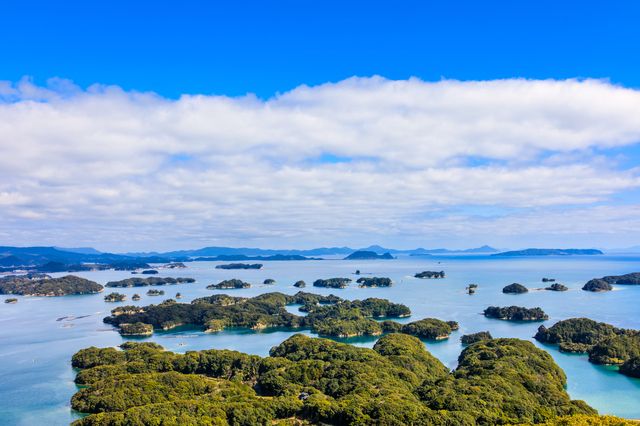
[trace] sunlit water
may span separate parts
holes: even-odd
[[[579,288],[591,278],[640,271],[640,255],[504,258],[481,255],[467,256],[443,256],[405,257],[394,260],[366,261],[323,260],[313,261],[265,262],[263,270],[215,270],[216,262],[192,262],[186,270],[161,270],[158,276],[193,277],[198,283],[161,286],[167,296],[144,296],[149,287],[109,289],[100,294],[46,298],[17,296],[19,304],[0,304],[0,425],[66,425],[81,416],[69,409],[70,398],[78,389],[73,381],[76,371],[70,367],[71,356],[81,348],[116,346],[127,340],[114,331],[94,331],[113,329],[101,321],[113,307],[130,304],[133,293],[139,293],[143,299],[134,304],[142,306],[175,297],[176,292],[182,292],[181,302],[188,302],[195,298],[218,293],[249,297],[272,291],[293,294],[300,290],[292,285],[299,280],[307,281],[305,291],[323,294],[334,294],[349,300],[377,297],[408,305],[413,315],[398,321],[409,322],[429,317],[457,321],[462,328],[446,340],[435,341],[423,340],[428,350],[450,368],[455,368],[458,356],[463,348],[459,341],[460,335],[487,330],[495,337],[515,337],[531,341],[551,354],[568,376],[567,389],[572,398],[584,400],[602,414],[612,414],[628,418],[640,418],[640,381],[619,374],[615,368],[590,364],[586,356],[560,353],[555,345],[543,345],[531,339],[541,322],[519,323],[490,319],[478,314],[489,306],[509,306],[540,307],[551,317],[543,323],[548,327],[559,320],[576,317],[587,317],[612,324],[617,327],[640,329],[640,286],[615,286],[615,291],[600,293],[583,292]],[[214,333],[203,333],[198,327],[182,327],[135,340],[158,342],[168,350],[181,353],[191,350],[226,348],[267,357],[270,348],[277,345],[297,331],[312,336],[310,330],[288,329],[269,329],[258,331],[235,329]],[[396,283],[390,288],[360,289],[354,283],[346,289],[324,289],[310,286],[317,278],[352,277],[357,268],[368,276],[389,277]],[[572,290],[566,292],[534,291],[519,295],[505,295],[500,290],[507,284],[517,282],[531,289],[543,287],[542,277],[554,278]],[[216,291],[205,289],[206,285],[228,278],[238,278],[253,284],[249,289]],[[98,271],[74,274],[102,283],[132,277],[129,272]],[[424,270],[446,271],[446,279],[414,279],[413,275]],[[378,337],[359,337],[336,340],[371,348]],[[114,303],[104,302],[102,297],[111,290],[127,294],[129,301]],[[480,286],[475,295],[464,294],[465,287],[472,282]],[[266,278],[276,279],[276,285],[261,285]],[[300,314],[294,305],[288,311]],[[70,319],[55,320],[66,316]]]

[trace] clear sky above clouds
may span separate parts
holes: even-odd
[[[4,5],[0,41],[0,245],[88,245],[111,251],[166,250],[214,245],[307,248],[324,245],[464,248],[485,244],[502,247],[624,247],[638,244],[640,233],[640,42],[636,22],[638,2],[506,2],[79,2],[49,3],[29,1]]]

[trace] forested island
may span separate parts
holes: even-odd
[[[148,335],[153,333],[153,326],[139,322],[132,324],[122,324],[119,333],[122,335]]]
[[[263,268],[263,264],[254,264],[236,263],[232,263],[230,264],[226,264],[218,265],[214,268],[219,269],[231,270],[238,269],[261,269]]]
[[[387,287],[389,287],[393,285],[390,278],[377,278],[379,277],[368,278],[362,277],[355,282],[359,283],[359,288]]]
[[[587,318],[573,318],[556,323],[548,329],[544,326],[540,326],[535,336],[539,342],[559,344],[559,350],[563,352],[578,353],[586,353],[589,357],[589,361],[596,364],[619,365],[621,373],[640,378],[640,370],[638,370],[638,357],[640,357],[640,331],[636,330],[616,328],[609,324],[594,321]]]
[[[257,329],[276,326],[309,328],[320,335],[346,337],[361,335],[375,335],[385,333],[403,333],[429,339],[441,339],[449,337],[452,331],[460,328],[456,322],[429,318],[405,324],[400,324],[389,319],[380,322],[371,318],[397,318],[410,316],[411,312],[405,305],[392,303],[385,299],[370,298],[363,300],[348,301],[333,295],[325,296],[302,292],[293,296],[277,293],[266,293],[252,298],[234,297],[226,295],[218,295],[196,299],[189,303],[178,303],[174,301],[166,301],[159,305],[151,305],[147,307],[124,306],[112,310],[112,316],[106,317],[103,322],[117,326],[139,322],[152,325],[155,329],[167,329],[186,324],[203,326],[206,330],[215,331],[230,327],[243,327]],[[306,316],[299,316],[289,313],[284,307],[291,304],[301,304],[300,311],[307,312]]]
[[[535,249],[531,249],[512,251],[492,254],[489,256],[558,256],[581,255],[600,255],[604,254],[599,250],[591,249]]]
[[[582,401],[571,399],[565,390],[566,376],[549,355],[529,342],[516,339],[490,339],[471,344],[462,351],[456,370],[452,372],[428,351],[418,339],[401,333],[382,336],[371,349],[296,334],[272,349],[268,358],[226,350],[207,350],[175,354],[155,344],[127,343],[122,352],[112,348],[86,348],[72,355],[72,367],[81,369],[74,382],[88,387],[79,390],[71,399],[71,408],[89,415],[74,422],[74,426],[105,426],[167,424],[202,425],[306,425],[315,424],[346,425],[404,425],[423,426],[484,425],[534,423],[560,424],[558,416],[574,415],[585,424],[631,425],[620,418],[618,423],[587,423],[587,416],[598,422],[597,412]],[[562,419],[564,425],[576,425],[567,417]]]
[[[497,307],[491,306],[484,310],[484,315],[488,317],[506,320],[526,321],[539,320],[545,320],[549,318],[545,312],[538,307],[536,308],[527,308],[515,306],[505,307]]]
[[[595,278],[587,282],[582,289],[586,291],[598,292],[605,291],[610,291],[614,289],[610,284],[625,285],[640,285],[640,273],[636,272],[618,276],[606,276],[602,278]]]
[[[130,278],[118,281],[111,281],[105,284],[105,287],[138,287],[151,286],[168,285],[184,283],[194,283],[197,281],[192,278],[175,278],[167,277],[165,278],[157,277],[139,278]]]
[[[156,270],[144,270],[140,273],[142,274],[149,275],[153,275],[158,274],[158,271]]]
[[[486,340],[490,340],[493,339],[493,338],[489,331],[481,331],[483,332],[479,332],[471,334],[461,336],[461,343],[467,345],[478,342]]]
[[[0,294],[16,294],[26,296],[58,296],[76,294],[98,293],[103,291],[103,286],[93,281],[71,275],[69,275],[59,278],[52,278],[48,275],[44,274],[28,274],[24,275],[12,275],[0,278]]]
[[[382,254],[384,255],[379,255],[375,252],[371,251],[357,251],[342,259],[345,260],[363,260],[394,259],[394,258],[389,252]]]
[[[146,294],[146,295],[151,296],[155,296],[164,295],[166,294],[164,290],[150,289]]]
[[[263,282],[263,284],[267,285],[271,285],[275,284],[275,280],[273,279],[265,279]]]
[[[582,288],[582,290],[594,292],[610,291],[614,289],[610,284],[605,281],[601,279],[592,279],[585,284]]]
[[[314,281],[313,286],[317,287],[340,288],[346,288],[348,283],[353,281],[349,278],[331,278],[326,280],[320,279]]]
[[[437,272],[435,271],[422,271],[424,272],[414,274],[414,277],[423,279],[440,278],[445,278],[445,274],[444,271]]]
[[[206,289],[233,289],[250,288],[251,286],[250,284],[242,281],[238,279],[232,279],[228,280],[224,280],[217,284],[212,284],[206,287]]]
[[[5,303],[9,304],[18,303],[18,299],[16,298],[8,298],[4,300],[4,304]]]
[[[554,285],[553,283],[550,287],[546,287],[545,290],[556,291],[568,291],[568,288],[562,284],[556,283]]]
[[[125,301],[127,300],[126,295],[120,293],[114,292],[113,292],[105,296],[104,297],[104,301],[109,302],[116,302]]]
[[[640,285],[640,273],[636,272],[618,276],[606,276],[600,279],[601,280],[609,284],[626,285]]]
[[[301,288],[307,287],[305,281],[301,280],[298,280],[294,285],[294,287]]]
[[[508,285],[503,288],[502,292],[508,294],[518,294],[527,293],[528,289],[524,286],[518,283],[515,283]]]

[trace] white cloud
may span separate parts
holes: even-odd
[[[595,214],[618,194],[640,188],[640,169],[619,170],[613,158],[593,154],[594,150],[631,145],[640,141],[640,93],[599,80],[536,81],[519,79],[478,82],[391,81],[378,78],[355,78],[315,87],[303,86],[263,102],[251,95],[237,98],[218,96],[185,96],[172,101],[151,93],[126,92],[117,87],[95,85],[83,90],[64,79],[49,80],[47,88],[35,86],[28,78],[15,84],[0,81],[0,215],[4,218],[0,231],[11,244],[30,244],[64,235],[56,244],[82,242],[100,246],[101,240],[117,241],[118,235],[152,250],[160,228],[173,231],[156,244],[165,247],[181,239],[188,246],[214,238],[242,241],[254,237],[270,245],[297,244],[334,236],[335,245],[365,235],[387,238],[391,235],[418,238],[421,232],[455,236],[458,228],[468,235],[487,235],[488,223],[499,224],[499,234],[522,235],[524,229],[533,234],[584,233],[574,218],[556,214],[573,205]],[[455,215],[456,206],[495,206],[504,213],[486,220]],[[633,218],[618,218],[597,226],[599,232],[624,232],[640,232]],[[324,154],[354,160],[332,164],[317,161]],[[480,166],[469,167],[467,159],[480,162]],[[540,219],[555,213],[554,222]],[[525,210],[515,216],[511,209]]]

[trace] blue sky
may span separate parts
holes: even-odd
[[[54,76],[70,79],[83,88],[95,83],[121,86],[126,90],[152,91],[173,99],[184,93],[196,94],[243,95],[250,91],[265,99],[303,84],[312,86],[356,76],[380,75],[393,80],[415,77],[430,81],[442,79],[485,80],[516,77],[564,79],[578,77],[605,78],[628,87],[640,87],[640,56],[637,20],[640,10],[639,2],[551,1],[524,2],[504,1],[384,1],[310,1],[240,2],[194,1],[169,2],[162,1],[84,1],[46,2],[40,1],[4,2],[0,38],[2,42],[1,79],[15,81],[26,75],[33,76],[38,84]]]
[[[5,245],[91,246],[104,251],[160,251],[218,245],[275,248],[380,244],[400,248],[464,248],[486,244],[501,247],[624,247],[636,245],[640,234],[640,43],[636,20],[640,7],[637,2],[487,2],[128,2],[112,1],[55,3],[30,1],[5,3],[0,30],[0,241]]]

